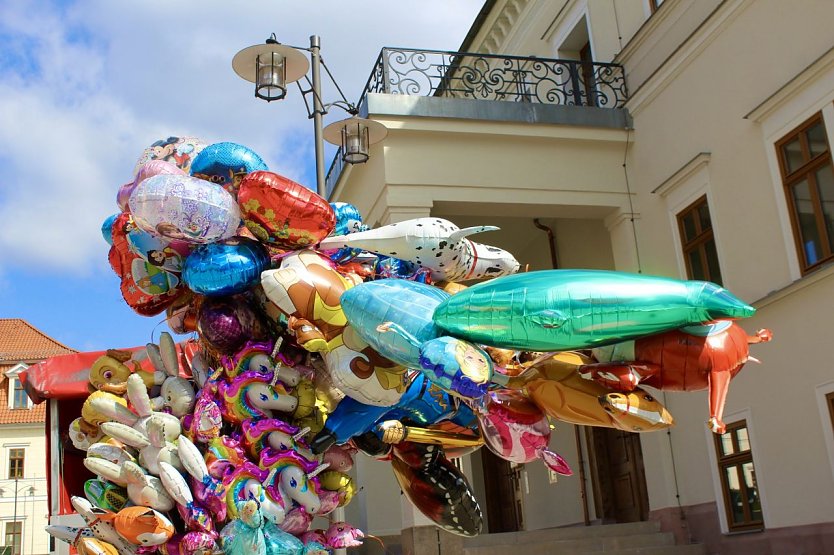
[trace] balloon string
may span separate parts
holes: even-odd
[[[374,535],[370,534],[366,534],[365,536],[366,538],[370,538],[376,540],[381,546],[384,552],[384,553],[388,553],[384,543],[382,539]]]

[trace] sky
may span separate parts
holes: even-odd
[[[60,342],[83,352],[143,345],[165,330],[164,314],[146,318],[133,312],[120,297],[119,280],[107,263],[108,246],[99,231],[105,219],[118,211],[115,199],[119,186],[133,180],[133,168],[145,147],[168,136],[194,136],[209,144],[228,140],[250,147],[276,172],[315,189],[313,130],[297,88],[290,89],[286,100],[269,103],[254,98],[254,86],[236,76],[230,65],[235,52],[263,41],[273,32],[283,44],[308,47],[310,34],[321,36],[321,55],[349,100],[356,103],[382,46],[457,51],[484,0],[360,0],[351,4],[329,0],[309,1],[125,0],[1,1],[0,6],[0,189],[0,318],[22,318]],[[337,100],[337,92],[325,81],[323,101]],[[337,109],[325,116],[325,124],[348,116]],[[326,151],[326,166],[334,156],[334,146]]]

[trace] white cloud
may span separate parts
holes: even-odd
[[[263,41],[274,31],[282,42],[307,47],[311,33],[321,35],[323,56],[350,101],[356,101],[382,46],[396,46],[456,50],[481,6],[482,0],[427,0],[419,2],[364,1],[350,5],[337,1],[301,2],[252,1],[243,3],[215,0],[198,2],[81,0],[69,3],[35,2],[7,2],[0,6],[0,35],[4,42],[4,59],[0,59],[0,157],[3,169],[0,181],[0,273],[26,265],[82,274],[93,265],[106,264],[106,250],[99,233],[101,221],[116,210],[115,195],[119,185],[130,180],[134,163],[144,148],[157,139],[171,135],[194,135],[209,142],[232,141],[247,145],[263,156],[273,170],[300,181],[312,165],[312,131],[297,89],[283,102],[267,104],[254,98],[252,86],[238,78],[231,69],[231,59],[238,50]],[[334,90],[327,88],[324,99],[336,99]]]

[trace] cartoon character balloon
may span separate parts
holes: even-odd
[[[139,172],[143,165],[152,160],[159,160],[169,162],[173,164],[184,172],[188,173],[192,161],[207,144],[200,139],[195,137],[188,137],[171,136],[156,141],[143,151],[136,163],[133,172],[135,176]]]
[[[135,222],[142,229],[169,239],[177,239],[193,243],[208,243],[232,237],[240,225],[240,213],[234,198],[220,186],[207,181],[184,175],[168,175],[153,176],[141,182],[133,191],[128,203]]]

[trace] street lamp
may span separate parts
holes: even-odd
[[[330,72],[320,54],[320,37],[316,35],[310,36],[310,48],[296,47],[280,44],[273,33],[265,43],[244,48],[235,55],[232,62],[233,69],[243,79],[255,84],[255,96],[269,102],[282,99],[286,96],[286,86],[296,81],[304,100],[308,115],[314,122],[317,193],[326,198],[326,189],[324,169],[324,140],[341,147],[342,159],[349,164],[365,163],[369,157],[369,147],[385,138],[388,130],[380,123],[358,116],[358,108],[348,101]],[[322,66],[342,98],[332,103],[323,103],[321,93],[321,71]],[[334,123],[322,130],[322,117],[333,106],[343,109],[353,117]],[[306,80],[309,88],[304,89],[299,82],[302,78]],[[307,101],[307,94],[312,94],[312,110]],[[301,51],[310,52],[310,64],[307,59]],[[311,67],[311,80],[305,76]]]

